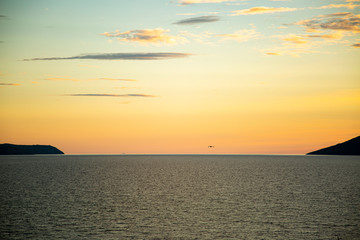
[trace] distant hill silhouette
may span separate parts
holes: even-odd
[[[64,153],[55,147],[48,145],[19,145],[9,144],[5,143],[7,144],[0,144],[0,155],[22,155],[43,154],[64,154]]]
[[[360,155],[360,136],[359,136],[352,139],[342,143],[332,146],[308,153],[306,154],[313,155]]]

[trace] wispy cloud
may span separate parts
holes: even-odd
[[[346,4],[331,4],[319,7],[316,9],[326,9],[337,8],[341,8],[354,9],[360,6],[360,5],[356,4],[354,4],[351,2],[350,2]]]
[[[145,94],[95,94],[89,93],[91,94],[65,94],[64,96],[84,97],[155,97],[157,96]]]
[[[216,16],[201,16],[199,17],[195,17],[182,20],[176,22],[173,24],[182,25],[189,25],[200,24],[205,23],[216,22],[220,20],[220,17]]]
[[[245,42],[251,39],[253,39],[261,35],[254,29],[242,29],[244,30],[239,30],[233,33],[229,34],[216,34],[215,36],[223,38],[221,39],[223,40],[234,40],[240,42]]]
[[[282,7],[278,8],[270,7],[264,7],[260,6],[262,7],[255,7],[247,9],[241,10],[237,10],[231,12],[234,13],[230,15],[232,16],[243,15],[247,15],[262,14],[269,13],[288,12],[297,10],[296,8],[292,8]]]
[[[339,32],[334,32],[336,33],[326,34],[311,34],[303,35],[289,34],[289,35],[284,37],[283,40],[286,41],[291,42],[295,44],[303,44],[307,43],[309,39],[316,39],[314,38],[329,40],[338,40],[342,39],[344,35],[343,34]]]
[[[118,31],[120,30],[116,30],[116,31],[111,33],[107,32],[100,34],[101,35],[108,37],[115,38],[119,41],[124,42],[134,42],[142,44],[146,44],[150,43],[155,44],[174,44],[183,43],[187,42],[187,39],[183,37],[179,36],[175,36],[167,34],[170,30],[166,30],[161,28],[158,28],[154,29],[150,29],[134,30],[123,32]]]
[[[111,53],[89,54],[84,54],[76,56],[64,57],[53,57],[39,58],[25,59],[22,61],[37,61],[58,60],[74,60],[78,59],[83,60],[161,60],[177,58],[182,58],[191,56],[192,54],[187,53],[165,52],[162,52],[158,53]]]
[[[273,56],[279,56],[282,54],[279,52],[265,52],[266,55]]]
[[[271,38],[278,39],[280,40],[276,40],[276,45],[271,48],[264,49],[259,51],[266,55],[271,56],[287,56],[298,57],[303,54],[310,53],[314,53],[315,51],[313,49],[315,44],[309,40],[306,36],[295,34],[289,34],[285,35],[275,35]],[[281,40],[280,42],[278,41]]]
[[[73,81],[78,82],[83,80],[81,80],[72,78],[62,77],[64,78],[58,77],[53,77],[49,78],[45,78],[45,80],[50,81]]]
[[[295,34],[291,34],[283,38],[284,41],[286,41],[296,44],[304,44],[308,42],[303,36],[300,36]]]
[[[228,2],[232,2],[235,0],[179,0],[180,4],[185,5],[189,4],[193,4],[210,3],[215,3]]]
[[[131,82],[138,81],[134,79],[118,78],[103,78],[85,79],[86,80],[72,78],[70,77],[52,77],[50,78],[45,78],[45,80],[52,81],[73,81],[77,82],[84,81],[92,81],[96,80],[109,81],[122,81]]]
[[[321,15],[311,19],[298,22],[295,24],[302,25],[306,28],[308,32],[312,32],[312,31],[321,29],[322,30],[330,30],[345,31],[349,31],[355,33],[359,33],[360,31],[360,15],[356,15],[352,13],[348,12],[343,12],[339,13],[336,13],[324,15]]]
[[[196,15],[196,13],[178,13],[175,15],[184,16],[189,16]]]
[[[308,38],[313,38],[330,39],[339,40],[343,38],[344,35],[340,32],[334,32],[336,33],[328,34],[320,34],[304,35],[304,36]]]
[[[303,54],[310,53],[314,53],[319,52],[322,46],[330,45],[341,42],[340,40],[346,35],[341,32],[332,31],[328,34],[290,34],[281,36],[273,36],[273,38],[277,38],[282,40],[283,42],[275,47],[271,49],[267,49],[262,51],[265,55],[288,55],[297,57]]]
[[[0,83],[0,86],[18,86],[21,84],[13,83]]]
[[[207,31],[199,33],[199,34],[192,33],[188,31],[182,31],[181,34],[194,41],[198,43],[205,44],[211,44],[211,39],[213,38],[214,34],[210,32]]]
[[[115,78],[99,78],[94,80],[102,80],[117,81],[127,81],[132,82],[137,80],[134,79],[127,79],[119,78],[121,79]]]
[[[291,46],[288,46],[284,45],[271,49],[266,49],[259,51],[266,55],[271,56],[286,56],[298,57],[303,54],[313,53],[316,52],[310,49],[312,48],[307,45],[303,45],[295,44]]]

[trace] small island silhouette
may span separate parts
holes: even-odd
[[[0,144],[0,155],[25,155],[44,154],[65,154],[62,151],[50,145],[19,145],[4,143],[6,144]]]
[[[345,142],[341,143],[328,147],[318,150],[308,153],[306,154],[309,155],[360,155],[360,136],[359,136]]]

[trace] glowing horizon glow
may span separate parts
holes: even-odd
[[[358,1],[334,0],[325,1],[215,0],[161,0],[147,1],[143,0],[125,1],[107,0],[49,1],[3,0],[0,4],[0,46],[2,53],[0,57],[0,143],[52,145],[69,154],[174,153],[243,154],[301,154],[348,140],[360,134],[360,71],[358,67],[360,54],[360,18]]]

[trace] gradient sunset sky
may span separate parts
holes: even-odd
[[[0,143],[29,144],[50,144],[69,154],[116,153],[208,153],[301,154],[347,140],[360,134],[360,1],[349,0],[140,0],[0,0]]]

